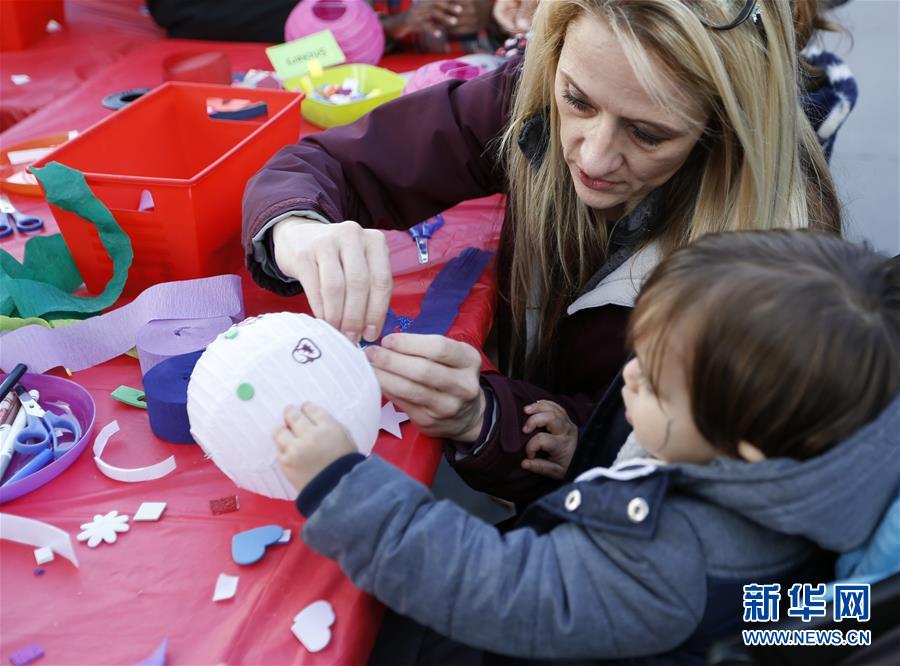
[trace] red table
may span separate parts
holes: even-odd
[[[166,513],[158,523],[137,523],[114,544],[91,549],[76,543],[80,569],[58,557],[36,577],[32,548],[0,540],[0,655],[5,661],[11,653],[34,641],[47,652],[41,663],[117,664],[136,663],[149,656],[167,637],[169,664],[364,664],[383,613],[378,602],[354,588],[334,563],[320,557],[300,542],[301,519],[291,502],[271,500],[237,489],[195,446],[171,445],[152,436],[145,412],[114,401],[108,394],[120,384],[140,386],[140,370],[135,358],[121,357],[75,374],[73,379],[89,390],[97,402],[97,430],[115,418],[121,427],[103,455],[110,464],[131,467],[151,464],[174,454],[178,468],[164,479],[136,484],[119,483],[101,475],[88,452],[51,484],[0,507],[5,512],[48,522],[74,535],[95,514],[115,510],[132,516],[142,501],[167,501]],[[45,107],[0,136],[4,144],[59,130],[82,129],[109,113],[98,101],[109,92],[161,83],[160,58],[179,50],[226,50],[235,69],[267,66],[261,45],[195,43],[172,40],[150,44],[91,79],[78,90]],[[493,198],[466,203],[447,213],[448,224],[432,242],[433,252],[446,260],[467,245],[496,246],[501,209]],[[407,422],[401,441],[383,432],[374,451],[425,483],[431,482],[441,453],[438,442],[422,436]],[[393,258],[406,267],[397,275],[392,306],[398,314],[414,316],[425,289],[440,267],[440,262],[421,271],[410,269],[414,243],[404,234],[390,234]],[[317,655],[308,654],[289,631],[295,614],[318,598],[332,602],[336,616],[331,644]],[[234,564],[229,554],[232,534],[273,522],[294,531],[290,544],[271,548],[260,562],[245,568]],[[488,270],[474,287],[450,333],[478,345],[487,335],[493,307],[493,283]],[[242,275],[246,314],[306,309],[303,298],[280,298],[255,286],[245,271]],[[211,595],[219,572],[241,576],[235,599],[213,604]],[[43,200],[11,197],[21,210],[42,215],[48,222],[47,234],[57,230]],[[234,494],[240,497],[240,511],[212,516],[208,500]],[[398,71],[410,70],[430,57],[394,56],[381,63]],[[25,238],[17,233],[0,246],[21,258]]]

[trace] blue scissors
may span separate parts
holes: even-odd
[[[0,194],[0,238],[4,238],[10,236],[15,229],[22,233],[32,233],[44,227],[44,222],[41,218],[22,213],[15,208],[6,195]]]
[[[431,238],[434,232],[441,228],[444,224],[445,220],[441,214],[437,214],[434,218],[434,222],[424,221],[407,230],[416,242],[418,254],[418,263],[423,264],[428,263],[429,259],[427,240]]]
[[[11,483],[34,473],[61,456],[75,445],[81,437],[81,427],[77,420],[68,416],[55,414],[44,410],[20,384],[15,389],[26,416],[26,425],[16,436],[14,447],[17,452],[34,457],[6,481],[4,485]],[[60,445],[60,439],[66,436],[69,432],[73,440],[65,446]]]

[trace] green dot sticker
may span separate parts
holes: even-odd
[[[226,339],[233,339],[238,336],[239,332],[236,328],[232,328],[224,333],[223,337]]]
[[[255,391],[251,384],[247,383],[241,383],[237,389],[237,394],[238,398],[242,400],[247,401],[253,398]]]

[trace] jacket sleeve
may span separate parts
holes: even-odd
[[[353,124],[310,135],[280,150],[248,183],[244,194],[242,241],[251,273],[262,286],[277,289],[276,280],[256,269],[252,240],[270,219],[291,210],[311,210],[332,221],[354,220],[364,227],[405,229],[464,200],[490,195],[503,190],[505,183],[498,157],[499,140],[509,118],[509,105],[518,76],[519,61],[514,59],[492,72],[467,82],[456,80],[439,84],[385,104]]]
[[[496,401],[496,419],[489,437],[474,455],[458,457],[452,444],[445,445],[445,456],[448,462],[470,487],[524,506],[559,487],[561,482],[520,468],[525,446],[535,433],[524,434],[522,429],[528,417],[523,410],[524,406],[539,400],[550,400],[562,406],[574,424],[580,428],[586,423],[597,404],[599,396],[585,393],[570,396],[554,394],[526,381],[511,379],[497,373],[484,373],[481,380],[483,385],[489,387]]]
[[[704,612],[706,595],[705,566],[700,544],[686,519],[674,508],[663,505],[653,539],[616,535],[564,523],[541,535],[532,529],[518,529],[502,534],[449,501],[435,501],[428,489],[375,455],[355,466],[321,502],[301,531],[304,541],[319,553],[336,560],[354,584],[395,610],[457,641],[495,652],[528,658],[609,658],[662,653],[679,645],[695,630]]]

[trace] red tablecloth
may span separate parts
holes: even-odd
[[[3,659],[29,643],[40,643],[47,654],[41,663],[134,664],[150,655],[164,638],[169,638],[169,664],[364,664],[383,613],[379,603],[354,588],[335,565],[306,548],[299,539],[301,520],[292,503],[267,499],[239,490],[193,445],[172,445],[155,438],[149,428],[146,412],[117,403],[108,394],[119,385],[141,386],[138,361],[122,356],[76,374],[72,378],[90,391],[97,404],[97,429],[116,418],[121,428],[103,455],[109,463],[130,467],[152,464],[174,453],[178,469],[161,480],[135,484],[117,483],[100,474],[89,452],[49,485],[0,507],[5,512],[48,522],[74,535],[95,514],[115,510],[132,516],[143,501],[167,501],[166,513],[158,523],[137,523],[114,544],[91,549],[76,543],[80,569],[58,557],[36,576],[32,548],[0,540],[0,655]],[[109,92],[161,82],[160,58],[173,51],[224,49],[236,68],[266,66],[262,46],[163,41],[135,50],[129,58],[95,76],[76,91],[40,110],[1,136],[5,144],[58,130],[83,129],[108,113],[98,102]],[[415,316],[422,295],[443,261],[466,245],[495,246],[500,212],[495,198],[463,204],[447,214],[448,224],[434,238],[435,265],[419,272],[412,263],[412,240],[396,232],[389,239],[399,266],[392,305],[398,314]],[[439,443],[419,435],[411,424],[404,424],[402,441],[382,432],[374,451],[425,483],[431,481],[439,459]],[[306,652],[289,630],[295,613],[319,598],[332,602],[336,615],[331,644],[316,656]],[[229,554],[232,534],[273,522],[295,531],[291,543],[271,548],[260,562],[244,568],[233,563]],[[450,333],[479,345],[487,334],[493,306],[493,284],[488,270],[474,287]],[[253,285],[246,273],[242,275],[247,314],[305,308],[303,298],[282,299]],[[241,576],[235,599],[214,604],[210,598],[219,572]],[[19,209],[41,215],[49,222],[45,234],[57,231],[44,201],[12,196]],[[239,512],[212,516],[210,499],[235,494],[241,499]],[[395,56],[382,63],[400,72],[426,61],[422,56]],[[25,237],[17,233],[0,245],[21,259]]]

